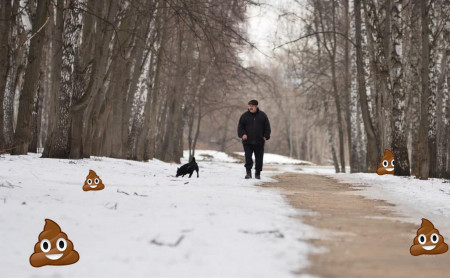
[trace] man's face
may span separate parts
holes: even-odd
[[[249,103],[248,108],[251,113],[256,113],[258,106],[259,105],[254,105],[250,104]]]

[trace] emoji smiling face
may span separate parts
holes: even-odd
[[[390,174],[394,174],[394,156],[392,152],[390,150],[386,149],[383,157],[382,158],[378,168],[377,173],[379,175]]]
[[[105,188],[105,187],[100,178],[93,170],[89,170],[89,173],[87,177],[83,186],[83,190],[85,191],[96,190],[101,190]]]
[[[63,233],[58,225],[53,221],[49,219],[45,219],[46,223],[43,230],[39,235],[39,241],[35,244],[34,252],[30,257],[30,264],[35,267],[40,267],[46,265],[67,265],[75,263],[79,260],[79,254],[74,249],[73,243],[68,238],[67,234]]]
[[[436,245],[439,241],[440,239],[440,235],[436,233],[433,233],[427,237],[428,236],[424,234],[420,234],[417,241],[420,243],[422,248],[428,251],[435,249]],[[416,243],[417,245],[417,242],[415,242]]]
[[[449,246],[444,242],[444,238],[440,234],[439,232],[429,220],[423,218],[421,228],[417,231],[417,235],[414,239],[414,245],[411,246],[410,251],[411,255],[416,256],[424,254],[429,255],[441,254],[447,252]]]

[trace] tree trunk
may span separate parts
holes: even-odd
[[[340,99],[338,92],[337,83],[336,71],[335,66],[335,59],[332,59],[331,65],[333,89],[334,94],[333,95],[336,108],[337,120],[338,131],[339,139],[339,153],[341,168],[341,172],[345,173],[345,160],[344,141],[344,137],[343,124]]]
[[[351,52],[350,65],[351,65],[350,76],[350,90],[349,103],[351,131],[352,142],[351,147],[352,149],[351,154],[354,166],[354,169],[350,172],[358,172],[367,171],[366,165],[366,161],[365,148],[362,147],[362,131],[361,127],[363,128],[360,110],[360,106],[358,104],[357,79],[356,64],[356,50],[354,47]],[[350,32],[352,41],[354,39],[355,29],[355,25],[353,22]],[[364,152],[360,151],[364,149]]]
[[[135,154],[135,149],[136,129],[131,137],[130,131],[133,129],[134,119],[131,123],[132,112],[133,106],[141,75],[145,72],[143,68],[146,64],[148,56],[151,50],[150,48],[154,45],[155,41],[154,30],[150,34],[149,23],[154,21],[154,17],[152,16],[146,19],[146,25],[144,26],[140,25],[137,27],[139,36],[135,41],[131,56],[132,56],[134,60],[131,80],[130,81],[130,85],[125,96],[126,98],[123,102],[122,133],[122,149],[127,152],[125,156],[130,157],[130,146],[133,146],[134,152]],[[148,43],[148,48],[143,37],[147,37]],[[138,21],[143,20],[143,16],[137,19]],[[153,10],[156,6],[152,6]],[[150,68],[149,71],[154,72]],[[146,88],[150,90],[152,88]],[[133,157],[135,157],[134,153]]]
[[[353,173],[358,172],[358,167],[356,159],[357,155],[356,150],[353,145],[352,141],[357,138],[353,138],[352,133],[351,109],[352,105],[351,100],[351,78],[350,65],[351,63],[350,46],[349,42],[346,38],[344,41],[344,84],[345,106],[345,117],[349,155],[350,172]],[[349,0],[344,0],[344,35],[349,38],[350,23]]]
[[[448,89],[445,82],[447,74],[448,69],[447,68],[447,51],[444,46],[442,53],[442,58],[440,63],[441,73],[438,80],[436,101],[437,105],[436,115],[437,123],[437,132],[436,136],[437,142],[437,162],[436,177],[441,178],[445,177],[446,162],[447,149],[446,128],[447,128],[445,114],[449,107],[446,106],[448,95]]]
[[[392,43],[392,2],[396,0],[384,0],[384,3],[380,3],[381,7],[381,23],[376,30],[379,51],[383,53],[381,60],[381,68],[383,88],[382,95],[383,120],[380,122],[384,123],[378,128],[382,131],[384,144],[382,148],[392,147],[393,132],[392,128],[393,118],[392,111],[393,113],[393,91],[392,87],[393,83],[390,77],[393,76],[391,63]]]
[[[4,131],[4,100],[8,76],[10,68],[11,38],[10,32],[13,19],[12,8],[10,0],[0,1],[0,154],[4,151],[6,147],[6,143]]]
[[[109,116],[107,120],[106,119],[106,124],[104,130],[105,131],[102,135],[99,140],[101,143],[100,149],[101,149],[100,153],[106,156],[106,155],[111,153],[111,139],[113,138],[114,134],[111,133],[112,129],[111,125],[113,124],[111,115],[109,113]]]
[[[223,129],[222,128],[222,133],[220,141],[220,149],[218,149],[222,152],[226,152],[227,150],[227,145],[226,147],[228,131],[229,122],[231,117],[226,116],[226,117]],[[225,115],[229,115],[233,112],[230,110],[228,110]]]
[[[405,93],[403,89],[403,67],[401,58],[402,48],[401,14],[400,12],[402,5],[402,0],[394,0],[392,7],[392,44],[391,64],[393,73],[392,80],[393,109],[392,134],[392,151],[394,154],[395,159],[394,174],[398,176],[410,176],[410,170],[406,138],[405,119]]]
[[[89,136],[91,139],[92,144],[85,144],[89,149],[89,154],[97,156],[105,156],[110,155],[102,152],[102,148],[104,140],[102,139],[106,136],[108,136],[111,134],[107,127],[112,128],[108,124],[109,118],[111,117],[112,109],[112,105],[108,95],[102,103],[100,109],[94,109],[99,111],[95,115],[96,121],[92,128],[91,134]],[[100,98],[99,94],[96,98]],[[110,140],[106,141],[110,143]]]
[[[335,148],[334,143],[332,124],[332,121],[328,112],[328,106],[327,101],[329,100],[325,100],[324,103],[324,107],[326,115],[325,115],[327,123],[327,127],[328,143],[331,151],[333,163],[335,170],[336,174],[340,172],[339,163],[337,157]],[[359,0],[355,0],[357,1]]]
[[[422,31],[422,71],[421,69],[422,79],[421,102],[420,117],[419,136],[418,141],[419,145],[418,150],[418,178],[425,180],[429,178],[430,157],[428,139],[429,119],[428,121],[429,101],[429,36],[428,21],[429,21],[427,9],[427,0],[420,0],[421,9]]]
[[[374,86],[376,90],[377,108],[372,121],[377,123],[377,128],[375,130],[378,142],[378,158],[383,153],[385,148],[391,147],[391,128],[389,123],[391,123],[392,112],[391,85],[389,67],[389,46],[390,38],[386,38],[386,21],[390,21],[390,13],[385,13],[385,17],[380,19],[380,13],[376,7],[376,1],[372,0],[368,1],[363,1],[366,21],[368,44],[370,51],[371,65],[373,82],[375,82]],[[383,10],[386,11],[386,7],[390,6],[389,0],[383,2],[384,7]],[[385,24],[383,25],[383,19]]]
[[[14,1],[12,15],[14,15],[13,20],[11,38],[11,42],[12,54],[10,60],[11,67],[8,76],[7,86],[5,94],[4,105],[4,126],[6,149],[11,150],[12,148],[14,135],[15,121],[15,111],[14,102],[16,91],[20,91],[20,88],[22,88],[24,72],[25,67],[24,66],[26,57],[25,53],[26,47],[19,44],[26,40],[27,33],[24,30],[22,22],[19,16],[20,5],[19,1]]]
[[[446,83],[447,91],[446,108],[447,106],[446,115],[446,126],[445,130],[446,148],[446,161],[445,178],[450,179],[450,30],[447,30],[446,34],[447,48],[446,47],[447,55],[447,66]]]
[[[410,98],[409,113],[406,118],[409,120],[409,126],[411,134],[411,170],[413,175],[418,176],[418,138],[420,118],[420,93],[421,89],[420,58],[420,43],[421,45],[420,36],[420,4],[415,1],[411,3],[413,7],[407,7],[411,10],[409,22],[410,28],[410,42],[409,53],[407,54],[408,68],[409,68],[407,81],[406,92],[410,92],[409,100]]]
[[[44,81],[44,73],[41,69],[36,96],[34,102],[32,116],[31,138],[32,138],[28,148],[28,152],[38,153],[41,122],[42,117],[41,113],[42,109],[42,101]]]
[[[102,1],[95,1],[97,14],[106,14],[106,21],[97,20],[97,28],[94,57],[91,69],[90,67],[90,77],[86,87],[86,69],[82,59],[87,59],[81,54],[75,61],[75,67],[74,94],[72,98],[72,104],[70,112],[72,121],[71,126],[70,151],[70,158],[79,159],[84,157],[83,146],[83,134],[86,134],[83,123],[86,109],[95,97],[102,85],[107,71],[109,45],[110,45],[115,28],[111,28],[108,22],[114,22],[118,9],[118,0],[114,0],[107,3]],[[91,144],[91,142],[84,142],[87,144]],[[88,47],[85,48],[89,51]]]
[[[112,115],[113,119],[112,132],[114,135],[111,140],[112,146],[111,153],[111,157],[118,158],[126,158],[127,153],[126,148],[122,148],[126,146],[127,134],[123,134],[123,132],[127,133],[129,123],[123,121],[125,111],[124,110],[127,99],[127,93],[130,83],[132,74],[129,70],[132,66],[133,57],[131,57],[134,40],[132,35],[136,33],[136,16],[133,16],[129,10],[126,15],[124,20],[120,24],[118,28],[118,36],[116,42],[116,54],[112,58],[114,66],[111,74],[112,78],[109,85],[112,92]],[[126,129],[122,126],[126,124]],[[133,32],[128,31],[133,29]]]
[[[332,79],[335,102],[337,116],[337,120],[339,136],[339,148],[341,168],[341,172],[346,173],[345,166],[345,161],[344,138],[343,122],[342,118],[340,99],[337,83],[336,68],[337,43],[336,30],[336,19],[335,21],[336,13],[336,4],[335,0],[332,1],[333,7],[333,39],[331,63]]]
[[[444,138],[446,146],[444,153],[444,158],[446,161],[446,166],[443,170],[445,171],[444,177],[450,180],[450,27],[448,23],[444,30],[444,42],[447,60],[445,75],[445,86],[446,90],[444,92],[446,95],[446,108],[445,119],[446,117],[445,124],[445,134]]]
[[[369,109],[368,104],[366,89],[366,85],[363,60],[362,50],[361,46],[362,42],[361,27],[361,0],[354,0],[355,16],[355,22],[356,32],[355,36],[356,42],[356,57],[357,69],[358,91],[361,110],[364,126],[366,132],[367,138],[367,150],[368,172],[375,173],[378,168],[378,163],[379,159],[378,154],[378,144],[374,129],[373,127]]]
[[[189,156],[188,160],[189,162],[194,155],[193,140],[193,133],[195,114],[195,109],[196,105],[194,103],[190,106],[192,106],[187,112],[188,115],[189,113],[188,124],[188,148]],[[196,101],[195,97],[194,100],[195,101]]]
[[[52,94],[55,98],[55,111],[52,106],[50,113],[57,119],[53,123],[53,132],[49,132],[50,138],[47,140],[45,149],[43,153],[43,157],[56,158],[68,158],[70,151],[70,127],[71,123],[70,114],[71,97],[73,94],[74,72],[73,70],[75,62],[76,56],[77,39],[79,30],[77,24],[77,12],[72,9],[65,9],[64,4],[64,0],[59,0],[57,4],[56,11],[55,40],[53,40],[54,48],[52,51],[52,63],[53,67],[52,78]]]
[[[158,110],[158,115],[157,120],[158,126],[156,127],[157,133],[155,137],[156,138],[155,147],[156,151],[155,153],[155,157],[159,159],[162,157],[165,150],[163,147],[164,140],[164,136],[167,128],[167,121],[168,123],[167,117],[168,113],[167,110],[169,109],[168,105],[168,101],[167,97],[163,97],[163,100],[161,100],[161,108],[159,112]],[[167,88],[163,89],[167,91]]]
[[[67,143],[58,146],[56,143],[58,136],[61,136],[60,131],[56,128],[64,128],[59,125],[57,120],[61,117],[60,112],[62,107],[60,100],[60,84],[62,63],[63,51],[62,49],[63,45],[63,37],[64,21],[63,16],[64,0],[58,0],[56,7],[56,12],[55,16],[56,20],[52,31],[51,60],[51,81],[50,96],[49,119],[47,137],[42,157],[66,157]],[[51,150],[56,147],[60,150]]]
[[[82,149],[83,151],[82,157],[88,158],[92,152],[93,136],[93,126],[97,123],[98,117],[94,117],[91,115],[99,112],[98,106],[105,100],[101,96],[102,96],[106,76],[104,77],[92,75],[92,71],[93,61],[95,57],[95,50],[99,51],[101,47],[98,43],[102,37],[104,32],[100,33],[104,19],[100,19],[96,14],[84,13],[82,17],[81,43],[78,42],[76,63],[74,63],[74,73],[75,77],[73,82],[76,89],[74,92],[74,100],[79,99],[81,94],[88,88],[86,84],[90,84],[91,78],[98,78],[97,83],[101,87],[93,94],[92,101],[87,106],[84,116],[82,138],[81,142],[84,144]],[[99,1],[91,0],[87,0],[86,7],[88,11],[95,11],[105,19],[107,16]],[[101,95],[100,97],[94,95]]]
[[[145,105],[143,119],[143,128],[137,137],[136,150],[136,158],[140,161],[144,160],[145,152],[150,160],[156,156],[156,142],[158,98],[162,87],[161,78],[163,67],[163,60],[165,53],[165,49],[168,37],[168,14],[166,2],[163,1],[159,3],[165,6],[159,9],[161,14],[158,14],[158,25],[161,29],[160,38],[160,45],[156,55],[156,63],[152,87],[148,89],[147,101]]]
[[[35,35],[31,38],[30,45],[30,49],[28,55],[28,64],[26,69],[23,89],[20,98],[17,124],[14,136],[14,146],[12,152],[13,155],[20,155],[27,154],[28,146],[31,140],[31,119],[33,108],[33,103],[36,92],[39,79],[40,65],[45,37],[45,32],[46,24],[48,21],[47,13],[48,9],[48,0],[38,0],[37,3],[36,17],[33,21],[32,33]]]
[[[196,131],[193,142],[192,147],[192,154],[190,154],[189,160],[190,162],[191,157],[193,157],[195,156],[195,152],[196,146],[200,131],[200,127],[202,115],[201,99],[199,99],[198,106],[198,113],[197,118]]]
[[[171,38],[177,42],[173,45],[177,52],[174,63],[176,65],[174,69],[175,78],[175,82],[169,85],[168,100],[169,100],[168,119],[164,135],[164,140],[162,148],[166,150],[161,157],[157,158],[167,162],[172,161],[180,164],[179,148],[178,150],[179,145],[178,141],[180,137],[183,137],[183,130],[184,124],[182,116],[183,114],[183,103],[182,101],[186,92],[186,83],[183,77],[188,75],[188,61],[183,60],[184,55],[189,56],[192,52],[192,45],[186,36],[184,27],[179,27],[176,37]]]
[[[429,26],[428,30],[429,44],[429,91],[428,102],[429,100],[428,109],[428,137],[429,159],[429,177],[433,178],[437,177],[437,156],[438,158],[437,150],[436,111],[437,81],[438,77],[437,52],[437,37],[434,41],[433,38],[436,33],[435,5],[433,0],[427,7],[428,13],[428,20]]]
[[[357,140],[357,150],[359,165],[359,171],[367,171],[368,167],[367,146],[366,134],[364,131],[364,126],[362,118],[361,108],[359,105],[357,108],[356,116]]]

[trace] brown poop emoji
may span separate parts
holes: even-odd
[[[83,190],[85,191],[96,190],[101,190],[105,188],[105,187],[100,178],[96,173],[95,171],[91,170],[89,170],[89,173],[87,177],[83,186]]]
[[[76,263],[79,259],[79,254],[74,249],[73,243],[68,238],[67,234],[63,233],[57,223],[49,219],[45,219],[46,224],[45,224],[44,229],[39,235],[39,241],[35,244],[34,252],[30,257],[30,264],[35,267],[39,267],[47,265],[67,265]]]
[[[390,174],[394,174],[394,155],[390,150],[386,149],[385,148],[385,152],[383,156],[379,165],[379,167],[377,170],[377,174],[379,175]]]
[[[411,246],[410,251],[411,255],[416,256],[424,254],[429,255],[433,255],[445,253],[448,249],[448,245],[444,242],[444,238],[440,234],[439,232],[429,220],[422,218],[422,222],[421,227],[417,231],[417,236],[413,239],[414,245]]]

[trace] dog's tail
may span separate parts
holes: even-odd
[[[191,162],[196,162],[195,157],[192,157]]]

